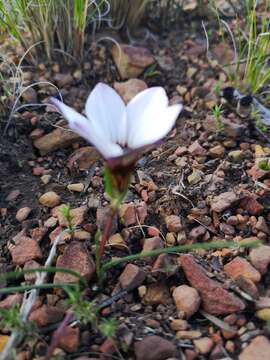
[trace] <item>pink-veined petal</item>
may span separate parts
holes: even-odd
[[[162,87],[152,87],[141,92],[132,99],[127,105],[127,119],[128,147],[135,148],[134,139],[136,134],[141,128],[145,127],[145,122],[157,118],[157,115],[161,113],[168,105],[168,98],[165,91]],[[155,128],[151,129],[154,133]]]
[[[124,146],[126,142],[127,125],[127,121],[126,110],[125,105],[123,101],[116,91],[109,86],[102,83],[98,83],[92,91],[87,99],[85,111],[87,116],[93,124],[97,132],[110,140],[111,142],[120,144]]]
[[[68,121],[70,129],[72,130],[96,147],[103,157],[108,158],[122,156],[123,152],[122,148],[118,145],[111,142],[106,139],[102,138],[95,130],[91,123],[87,118],[80,114],[72,108],[55,98],[50,98],[50,102],[63,114],[64,118]]]

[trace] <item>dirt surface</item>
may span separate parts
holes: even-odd
[[[214,94],[215,83],[221,80],[223,88],[228,85],[226,76],[219,66],[212,66],[206,58],[205,41],[198,21],[193,19],[194,34],[177,29],[161,34],[153,33],[153,41],[145,44],[158,62],[150,72],[148,68],[140,77],[149,86],[164,86],[172,102],[183,102],[184,108],[175,127],[163,144],[145,155],[139,160],[120,218],[114,220],[113,232],[121,237],[122,247],[114,243],[107,247],[103,261],[139,252],[145,248],[146,239],[159,238],[151,242],[150,248],[228,239],[240,242],[246,239],[260,240],[266,247],[264,254],[269,253],[269,184],[269,173],[258,169],[258,158],[270,156],[270,146],[255,128],[253,120],[239,118],[234,109],[224,103],[224,129],[219,132],[210,109],[216,103],[222,100]],[[79,324],[74,325],[70,334],[58,345],[59,355],[68,359],[174,359],[251,359],[248,354],[253,341],[263,342],[262,349],[269,348],[266,320],[270,319],[270,296],[268,267],[270,255],[255,260],[250,254],[253,250],[226,249],[214,251],[201,250],[182,258],[177,254],[132,262],[136,268],[129,270],[124,263],[110,270],[103,288],[97,287],[96,275],[89,275],[86,298],[100,304],[105,300],[111,299],[111,304],[102,309],[100,317],[117,319],[118,325],[117,335],[112,339],[106,340],[93,328]],[[35,131],[39,128],[39,139],[63,126],[60,116],[47,110],[25,110],[16,115],[14,130],[0,140],[0,235],[1,256],[10,270],[24,266],[30,259],[18,260],[9,245],[20,246],[19,234],[36,240],[42,254],[30,257],[43,265],[55,238],[52,234],[59,225],[59,213],[56,208],[59,204],[69,204],[72,209],[86,206],[83,218],[77,226],[89,234],[85,239],[68,239],[59,246],[54,264],[59,262],[59,256],[65,256],[68,247],[78,243],[94,256],[94,238],[98,226],[104,223],[102,210],[108,206],[102,179],[103,161],[94,157],[87,169],[80,171],[78,161],[73,161],[71,155],[89,144],[80,139],[43,154],[35,145]],[[81,111],[89,92],[99,80],[111,84],[121,80],[110,54],[110,46],[93,46],[89,60],[85,62],[81,76],[74,76],[77,68],[41,64],[32,75],[33,82],[44,78],[57,83],[66,103]],[[22,342],[18,349],[19,359],[43,358],[50,343],[53,331],[60,323],[39,312],[37,318],[45,318],[44,323],[39,324],[40,335],[36,340]],[[45,305],[66,310],[61,293],[50,290],[41,292],[35,311]],[[52,208],[40,204],[39,197],[52,190],[60,196],[60,201]],[[35,88],[39,101],[44,101],[55,90],[42,86]],[[31,211],[23,220],[16,219],[18,209],[29,207]],[[68,190],[66,185],[83,183],[83,191],[77,192]],[[133,290],[121,293],[124,281],[122,277],[126,270],[126,281]],[[133,277],[136,271],[144,273],[144,277],[134,286]],[[58,74],[73,75],[60,87]],[[53,226],[44,225],[51,216],[57,220]],[[257,309],[264,309],[268,315],[258,315]],[[211,294],[217,299],[210,308]],[[127,209],[136,214],[134,222]],[[27,256],[31,248],[21,249]],[[87,162],[92,155],[93,148],[86,157]],[[78,263],[83,255],[78,250]],[[120,297],[115,302],[112,298],[115,294]],[[20,283],[11,280],[9,286]],[[187,287],[174,292],[182,285]],[[234,259],[236,263],[226,268]],[[2,296],[0,307],[6,299]]]

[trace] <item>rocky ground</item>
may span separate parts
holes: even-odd
[[[210,108],[221,101],[214,92],[217,81],[226,87],[227,79],[218,62],[208,62],[202,32],[184,36],[182,30],[172,30],[167,36],[155,35],[155,40],[141,49],[121,45],[123,57],[120,62],[117,47],[92,46],[90,59],[80,67],[62,67],[61,62],[48,66],[41,63],[36,70],[25,70],[25,85],[38,81],[51,81],[59,87],[65,102],[79,110],[83,109],[85,100],[91,88],[100,80],[113,85],[126,102],[141,90],[154,85],[164,86],[172,103],[183,102],[185,108],[165,143],[146,155],[139,161],[126,199],[114,224],[104,260],[144,251],[181,244],[203,243],[215,240],[229,239],[238,242],[260,240],[263,245],[253,250],[231,249],[206,251],[202,250],[187,254],[163,254],[157,257],[117,266],[108,275],[104,288],[98,288],[96,282],[94,256],[94,238],[97,228],[103,228],[106,218],[108,202],[105,197],[102,175],[102,162],[94,148],[66,128],[66,123],[48,105],[45,110],[23,110],[15,115],[7,136],[0,142],[0,207],[1,271],[38,267],[44,264],[55,238],[67,226],[60,209],[65,204],[70,204],[72,223],[78,227],[72,238],[67,232],[58,247],[54,264],[76,270],[88,280],[87,296],[98,304],[127,288],[122,297],[101,310],[101,317],[117,319],[118,327],[116,339],[104,339],[93,329],[77,324],[68,326],[60,339],[56,353],[68,359],[127,359],[148,360],[179,359],[215,359],[266,360],[270,358],[267,322],[270,318],[270,294],[268,266],[270,262],[269,230],[270,184],[270,173],[259,168],[259,162],[270,154],[270,146],[255,128],[252,119],[242,119],[225,103],[222,118],[222,132],[218,130]],[[67,309],[61,292],[51,290],[42,291],[30,315],[41,331],[37,339],[24,341],[19,347],[17,359],[38,359],[43,357],[50,342],[52,332],[62,320]],[[41,85],[24,93],[22,103],[43,101],[56,90]],[[0,307],[5,308],[22,303],[22,294],[2,296]],[[70,281],[66,274],[58,273],[49,277],[54,282]],[[223,57],[224,46],[216,45],[213,50],[216,58]],[[10,335],[3,327],[0,338],[1,343],[5,343]],[[33,276],[25,275],[24,283],[33,283]],[[19,281],[10,281],[8,285],[16,285]]]

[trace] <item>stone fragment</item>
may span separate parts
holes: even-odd
[[[268,297],[262,296],[264,297],[259,297],[259,298],[256,302],[256,308],[259,309],[270,308],[270,297]]]
[[[166,305],[170,304],[171,300],[171,298],[170,293],[168,288],[165,284],[159,283],[155,283],[148,286],[147,289],[145,296],[143,298],[143,303],[147,305],[160,305],[158,304]]]
[[[262,275],[266,273],[269,265],[270,263],[270,246],[264,245],[263,245],[253,249],[252,249],[249,255],[250,260],[252,264]]]
[[[225,223],[221,223],[220,226],[220,228],[221,232],[222,232],[227,235],[233,236],[235,233],[235,228],[231,225]]]
[[[269,234],[269,229],[265,219],[263,216],[259,216],[258,219],[257,224],[256,222],[255,228],[256,230],[264,232],[265,234]]]
[[[246,129],[246,126],[244,125],[231,120],[232,119],[226,118],[222,118],[222,122],[224,130],[223,131],[223,132],[226,137],[237,138],[241,136],[242,136]]]
[[[79,171],[89,170],[92,165],[97,162],[100,158],[100,156],[94,147],[90,146],[84,146],[86,147],[81,147],[73,152],[69,157],[67,162],[67,166],[70,171],[81,170]]]
[[[23,295],[20,293],[15,293],[17,294],[12,294],[7,296],[4,300],[0,301],[0,308],[5,309],[9,309],[16,305],[21,305],[23,299]]]
[[[169,232],[178,232],[183,228],[180,217],[176,215],[169,215],[165,217],[166,226]]]
[[[65,243],[70,241],[71,239],[71,234],[68,232],[63,232],[63,228],[61,226],[57,226],[49,235],[49,237],[51,241],[52,244],[59,235],[60,237],[59,241],[59,245],[61,244],[65,244]]]
[[[196,349],[200,354],[204,355],[208,354],[211,350],[214,344],[213,340],[210,338],[206,337],[202,337],[202,338],[195,340],[194,339],[194,344]]]
[[[124,239],[120,233],[115,233],[117,234],[113,234],[109,239],[108,243],[109,245],[118,249],[122,250],[127,248],[127,246]]]
[[[240,275],[249,279],[256,283],[260,281],[261,277],[260,273],[244,258],[238,256],[224,266],[225,271],[231,278],[235,279]]]
[[[88,211],[87,206],[84,205],[77,208],[71,209],[70,208],[70,213],[71,225],[76,226],[81,225],[83,222],[86,216],[87,212]],[[68,225],[67,221],[63,215],[63,210],[66,206],[67,205],[63,204],[54,208],[52,212],[53,217],[57,217],[59,222],[59,225],[63,227],[67,227]]]
[[[79,340],[80,333],[79,328],[74,328],[70,326],[66,326],[64,330],[61,334],[61,337],[59,338],[58,347],[69,353],[73,353],[78,349],[79,345]]]
[[[235,279],[236,284],[245,292],[247,293],[255,299],[256,299],[259,297],[259,293],[258,289],[256,285],[253,281],[246,277],[242,275],[238,275]]]
[[[52,177],[52,175],[46,174],[42,176],[40,177],[42,178],[40,178],[43,184],[47,185],[50,181]]]
[[[205,227],[201,225],[200,225],[198,226],[197,226],[191,230],[189,234],[189,238],[193,240],[196,240],[200,238],[205,235],[206,231],[207,231]]]
[[[54,191],[51,191],[44,193],[39,199],[40,204],[47,207],[52,208],[58,205],[59,205],[60,201],[60,196],[56,193]]]
[[[17,221],[21,222],[25,220],[26,220],[32,209],[29,207],[24,207],[22,208],[21,208],[17,211],[16,216],[15,215]]]
[[[240,207],[246,211],[251,215],[258,215],[263,211],[264,207],[259,203],[254,195],[249,195],[251,196],[245,196],[240,202]]]
[[[190,317],[198,311],[200,304],[200,298],[199,294],[197,290],[189,286],[185,285],[181,285],[181,286],[176,287],[173,292],[173,298],[176,305],[176,307],[178,311],[182,311],[184,312],[186,317],[188,318]]]
[[[270,348],[270,343],[266,336],[258,336],[254,338],[253,338],[248,346],[243,350],[242,351],[239,356],[239,360],[256,360],[254,359],[263,360],[269,360]]]
[[[148,252],[153,250],[162,248],[164,247],[164,243],[162,239],[158,236],[155,236],[155,237],[144,239],[143,248],[142,252]],[[154,262],[155,259],[151,257],[147,257],[144,259],[148,262]]]
[[[47,219],[44,223],[44,227],[49,228],[54,228],[57,224],[58,221],[57,218],[53,217],[51,217]]]
[[[135,47],[130,45],[122,44],[117,44],[112,47],[112,56],[115,63],[119,72],[121,78],[124,79],[137,78],[145,69],[147,67],[155,63],[155,60],[148,49],[141,47]]]
[[[265,321],[269,321],[270,319],[270,308],[264,308],[266,309],[261,309],[256,312],[256,316],[261,320]]]
[[[191,144],[188,149],[189,153],[194,156],[205,156],[207,153],[207,151],[202,147],[198,141],[197,139],[196,141]]]
[[[113,339],[111,338],[107,338],[101,345],[99,349],[101,353],[105,355],[100,358],[103,359],[110,357],[110,355],[113,355],[117,350],[117,348]]]
[[[23,236],[18,239],[18,240],[15,245],[11,245],[9,246],[9,250],[11,254],[13,263],[17,265],[24,265],[27,261],[37,259],[41,259],[42,257],[42,253],[39,244],[34,240],[28,237],[24,236]]]
[[[188,327],[188,322],[186,320],[180,319],[172,319],[170,325],[171,329],[175,331],[186,330]]]
[[[54,78],[54,80],[57,84],[57,86],[61,88],[69,85],[73,82],[73,78],[71,74],[67,73],[67,74],[60,73],[56,73],[53,78]]]
[[[231,206],[237,201],[237,197],[235,193],[233,192],[224,192],[219,195],[214,197],[211,204],[211,209],[216,212],[220,213],[222,212]]]
[[[200,182],[203,176],[203,172],[199,170],[194,168],[192,171],[192,172],[188,177],[188,181],[190,185],[194,185]]]
[[[34,321],[39,327],[46,326],[46,325],[58,322],[63,318],[64,314],[64,310],[58,307],[45,304],[40,307],[39,307],[30,313],[29,319],[30,321]]]
[[[15,189],[10,192],[9,193],[6,197],[5,199],[7,202],[11,202],[16,201],[21,194],[20,190],[16,189]]]
[[[130,79],[130,80],[123,82],[115,82],[113,86],[114,86],[114,88],[122,98],[123,100],[126,104],[136,95],[140,92],[146,89],[147,89],[147,85],[143,80],[137,79]]]
[[[95,265],[94,261],[92,257],[89,253],[84,243],[80,242],[73,241],[66,247],[63,254],[58,257],[56,263],[56,267],[61,267],[73,270],[78,273],[88,281],[89,281],[95,272]],[[54,277],[54,284],[61,283],[69,283],[78,281],[78,278],[70,274],[57,272]]]
[[[136,360],[165,360],[174,357],[176,354],[176,348],[174,344],[167,340],[159,336],[153,335],[155,336],[147,336],[143,338],[143,340],[135,342],[134,347],[135,354],[136,356]]]
[[[133,289],[137,287],[142,284],[146,277],[146,275],[144,271],[139,267],[133,264],[128,264],[120,276],[119,279],[120,284],[123,289]]]
[[[67,185],[67,189],[74,192],[83,192],[84,188],[84,184],[82,183],[72,183],[74,184],[69,184]]]
[[[230,151],[228,155],[232,160],[234,162],[240,162],[242,160],[244,153],[244,151],[242,150],[232,150],[234,151]]]
[[[174,259],[174,258],[167,254],[160,254],[156,259],[152,267],[152,275],[155,276],[159,276],[160,274],[164,274],[164,271],[167,277],[172,275],[176,272],[178,267],[175,262]]]
[[[76,142],[81,139],[81,137],[75,133],[65,128],[58,128],[34,141],[34,145],[40,152],[42,156],[59,149],[65,148]]]
[[[89,241],[91,238],[91,234],[88,232],[84,230],[76,230],[74,233],[73,238],[74,236],[74,240],[83,241]]]
[[[44,237],[48,231],[48,228],[44,226],[40,226],[42,227],[38,227],[31,229],[30,234],[32,239],[38,242],[40,242]]]
[[[243,310],[245,308],[245,304],[237,297],[222,287],[222,285],[216,281],[208,277],[206,272],[202,266],[197,263],[192,255],[182,255],[180,258],[180,263],[182,267],[187,279],[195,289],[199,292],[202,302],[203,309],[207,312],[214,315],[224,315]]]
[[[225,152],[225,148],[221,145],[217,145],[213,147],[209,150],[209,152],[211,156],[211,157],[216,158],[221,158],[223,157]]]
[[[125,227],[126,226],[134,225],[137,223],[136,212],[136,208],[134,203],[128,203],[126,204],[122,204],[119,210],[119,216]]]
[[[197,330],[181,330],[176,332],[176,337],[181,339],[192,340],[200,338],[202,335],[201,331]]]

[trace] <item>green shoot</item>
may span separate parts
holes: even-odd
[[[266,171],[270,171],[270,166],[269,159],[264,159],[260,161],[259,164],[259,168],[262,170]]]
[[[219,81],[218,80],[215,84],[214,88],[214,92],[217,97],[220,97],[221,93],[221,82]]]
[[[35,332],[35,324],[31,322],[23,322],[20,313],[20,306],[18,305],[14,305],[14,306],[8,309],[2,308],[0,308],[0,321],[1,327],[4,327],[10,331],[16,331],[20,332],[23,336],[23,337],[33,335]]]
[[[114,319],[105,319],[101,321],[101,322],[98,326],[98,328],[101,334],[106,338],[111,338],[115,337],[118,325],[116,320]]]
[[[162,73],[156,69],[157,65],[155,64],[153,64],[149,66],[146,70],[144,74],[144,78],[146,79],[148,78],[152,78],[160,75]]]
[[[90,324],[94,331],[99,331],[105,338],[111,338],[115,336],[116,331],[117,327],[117,323],[115,319],[103,320],[99,323],[99,319],[98,315],[99,309],[95,301],[90,301],[83,299],[80,288],[74,287],[67,289],[68,298],[67,303],[71,308],[71,309],[75,317],[81,324],[86,325]]]
[[[73,270],[67,268],[55,267],[43,267],[45,268],[27,269],[22,269],[19,271],[9,272],[0,274],[0,281],[4,280],[13,279],[17,279],[21,277],[22,275],[30,273],[42,273],[46,272],[47,273],[54,273],[58,272],[65,273],[72,275],[75,277],[77,277],[82,286],[86,286],[87,284],[85,279],[78,273]]]
[[[75,230],[75,226],[72,225],[72,219],[70,211],[71,210],[69,205],[61,208],[61,212],[67,225],[69,231],[71,235],[73,235]]]
[[[217,104],[213,107],[212,112],[212,113],[215,119],[216,125],[217,134],[218,133],[222,133],[224,129],[224,126],[222,122],[222,115],[224,111],[223,111],[221,103],[220,105],[217,105]]]
[[[269,129],[269,127],[268,127],[263,123],[260,115],[259,112],[254,109],[252,109],[252,113],[251,114],[252,116],[255,120],[255,124],[258,129],[263,133],[267,133]]]
[[[85,325],[90,324],[94,325],[94,327],[97,327],[97,309],[96,305],[94,301],[89,301],[85,300],[82,298],[81,289],[78,287],[74,287],[72,288],[67,288],[66,291],[68,296],[67,303],[72,309],[72,311],[78,321]]]

